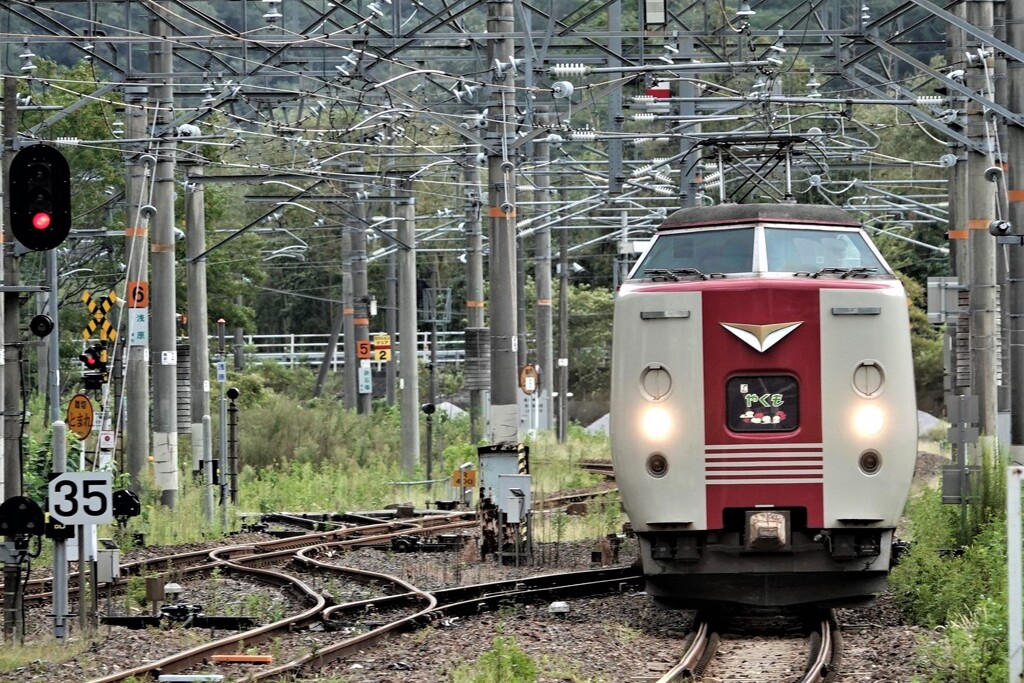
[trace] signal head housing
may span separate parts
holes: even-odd
[[[56,248],[67,238],[71,228],[71,189],[69,164],[58,148],[47,145],[37,144],[22,148],[12,160],[9,172],[8,191],[12,231],[16,240],[27,249],[41,251]]]

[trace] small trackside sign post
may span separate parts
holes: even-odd
[[[52,519],[66,525],[108,524],[113,522],[113,509],[112,472],[68,472],[60,474],[50,481],[48,490],[49,512]]]
[[[523,366],[520,375],[520,387],[525,394],[530,395],[534,393],[538,388],[539,374],[535,365],[531,364],[527,364]]]

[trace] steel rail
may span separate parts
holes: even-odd
[[[265,642],[278,632],[307,624],[320,617],[326,606],[326,599],[311,587],[296,578],[262,569],[238,566],[237,571],[252,573],[269,582],[281,582],[281,585],[290,585],[307,599],[312,602],[312,606],[297,615],[291,616],[261,627],[223,638],[156,661],[93,680],[88,683],[115,683],[135,678],[147,678],[152,675],[171,674],[199,664],[215,654],[230,653],[235,652],[241,642],[250,643]],[[226,566],[232,565],[226,562]]]
[[[327,608],[323,614],[326,621],[336,620],[341,615],[351,612],[362,614],[370,607],[378,609],[429,596],[430,606],[367,632],[323,648],[318,652],[261,672],[251,674],[246,680],[255,681],[275,679],[285,674],[294,674],[303,667],[318,668],[371,646],[393,634],[426,626],[448,616],[455,615],[476,614],[484,607],[496,607],[511,601],[519,602],[532,601],[553,596],[592,595],[630,588],[639,588],[641,576],[634,569],[617,569],[555,574],[441,590],[429,594],[414,588],[407,593],[354,602]],[[333,566],[305,556],[305,561],[314,566],[329,567]]]
[[[834,627],[834,619],[830,611],[830,615],[822,619],[819,625],[820,633],[817,648],[804,676],[799,679],[796,683],[831,683],[838,676],[841,652],[838,628]]]
[[[461,520],[470,514],[464,511],[421,518],[422,526],[415,520],[380,522],[366,518],[374,523],[291,537],[284,539],[275,539],[252,544],[243,544],[210,550],[201,550],[137,560],[120,565],[123,576],[139,575],[158,567],[177,572],[210,569],[211,553],[239,552],[256,557],[270,558],[288,551],[320,545],[340,544],[346,547],[358,547],[383,543],[397,536],[422,533],[432,534],[474,526],[476,520],[458,521],[451,528],[446,525],[453,519]],[[52,576],[28,581],[23,599],[27,603],[38,603],[52,598]],[[78,585],[69,585],[69,595],[77,595]],[[218,557],[212,560],[216,563],[227,558]],[[119,586],[119,582],[104,585]],[[190,568],[190,562],[196,564]]]
[[[253,546],[235,546],[211,551],[210,557],[216,560],[215,567],[226,571],[240,574],[273,585],[297,591],[302,599],[312,605],[304,611],[263,626],[220,639],[147,664],[114,673],[89,683],[114,683],[135,678],[144,678],[180,672],[201,664],[214,655],[236,652],[240,644],[253,645],[268,641],[282,633],[304,628],[313,623],[326,619],[329,607],[326,598],[303,581],[282,572],[248,565],[248,560],[299,559],[300,554],[290,550],[272,551],[268,553],[228,559],[220,555],[241,550],[252,550]],[[397,586],[406,591],[402,595],[407,600],[425,601],[427,606],[418,611],[423,612],[432,608],[437,603],[431,595],[394,576],[316,562],[318,569],[345,575],[352,580],[362,583],[376,583]],[[285,671],[294,670],[332,649],[328,648],[314,655],[308,655],[254,674],[249,680],[263,680],[274,677]],[[354,639],[365,646],[369,633]]]
[[[690,680],[696,675],[698,663],[705,657],[705,653],[710,653],[712,631],[707,621],[703,619],[696,619],[689,636],[691,640],[689,645],[677,664],[658,680],[658,683],[676,683],[680,681]]]

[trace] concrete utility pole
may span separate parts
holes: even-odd
[[[188,292],[188,322],[191,401],[191,444],[193,477],[204,477],[204,516],[208,524],[212,524],[214,517],[212,477],[206,478],[207,434],[203,424],[210,419],[209,332],[208,320],[206,257],[196,258],[206,250],[204,185],[198,181],[205,171],[201,165],[193,165],[188,168],[189,172],[185,195],[186,241]]]
[[[1011,246],[1008,250],[1009,311],[1011,371],[1011,460],[1016,463],[1024,463],[1024,246]],[[1024,126],[1009,124],[1007,128],[1007,147],[1008,177],[1007,182],[1009,205],[1008,217],[1012,224],[1014,234],[1024,235]],[[1024,64],[1015,60],[1007,60],[1008,90],[1009,107],[1012,111],[1024,112]],[[1024,45],[1024,0],[1009,0],[1007,7],[1007,31],[1006,42],[1012,45]]]
[[[554,360],[553,337],[551,232],[549,221],[545,218],[545,225],[538,230],[535,239],[535,258],[534,275],[536,287],[536,316],[537,358],[539,370],[539,390],[537,400],[547,405],[548,409],[543,412],[541,424],[537,425],[538,429],[550,431],[552,424],[551,398],[553,394]],[[535,164],[541,170],[536,176],[534,198],[540,212],[545,212],[551,201],[550,182],[550,145],[545,141],[537,141],[534,147]],[[551,116],[545,111],[538,111],[537,122],[542,127],[551,126]]]
[[[175,506],[178,490],[177,386],[175,251],[174,223],[175,219],[175,161],[177,144],[174,130],[168,130],[156,145],[157,157],[154,196],[155,213],[150,247],[152,263],[151,318],[152,337],[151,358],[153,389],[153,447],[155,484],[161,490],[161,504],[171,507]],[[173,68],[172,43],[164,37],[173,31],[166,17],[167,9],[162,2],[155,10],[150,28],[152,36],[162,38],[152,42],[150,55],[151,71],[157,75],[151,93],[158,128],[168,126],[173,118],[173,84],[170,74]]]
[[[3,398],[5,419],[2,443],[3,464],[3,500],[22,494],[22,477],[20,451],[20,433],[12,431],[20,428],[20,401],[17,372],[19,365],[11,341],[17,339],[18,293],[5,290],[0,311],[0,329],[3,335],[2,357],[6,365],[0,373],[0,394]],[[21,642],[21,595],[18,563],[4,562],[3,625],[5,642]],[[14,154],[13,146],[18,137],[17,125],[16,80],[10,76],[5,76],[3,86],[3,172],[0,176],[0,186],[6,192],[8,172]],[[2,244],[3,284],[11,288],[18,283],[18,269],[13,250],[15,242],[11,228],[9,198],[4,198]],[[13,547],[13,538],[6,537],[5,548]]]
[[[517,343],[516,366],[517,370],[523,368],[528,362],[526,300],[526,256],[527,248],[526,237],[514,235],[517,246],[515,251],[516,257],[516,297]]]
[[[130,144],[127,163],[125,187],[126,205],[126,237],[127,273],[128,338],[120,413],[124,420],[124,440],[132,491],[141,496],[142,483],[147,475],[150,440],[148,350],[148,225],[151,214],[148,197],[149,187],[155,160],[151,155],[145,154],[143,145]],[[147,134],[147,124],[144,104],[147,86],[129,84],[125,88],[126,137],[130,140],[142,140]]]
[[[354,340],[353,324],[351,260],[351,228],[347,225],[341,225],[341,252],[342,272],[341,305],[336,307],[324,356],[321,362],[313,392],[314,399],[320,396],[326,382],[338,344],[339,337],[343,335],[344,353],[342,403],[347,410],[356,406],[357,380],[357,355]]]
[[[342,238],[341,242],[342,254],[342,328],[344,347],[344,357],[345,361],[343,370],[344,384],[344,405],[346,409],[353,409],[357,406],[358,384],[358,370],[360,363],[357,352],[355,340],[355,332],[352,269],[352,227],[346,223],[342,228]],[[350,183],[350,191],[354,194],[355,190]]]
[[[367,241],[365,224],[367,216],[367,206],[365,201],[356,201],[354,208],[357,220],[351,230],[351,266],[352,290],[354,299],[353,340],[350,345],[346,343],[346,360],[350,353],[355,357],[357,343],[369,341],[371,317],[367,270]],[[373,396],[371,382],[371,392],[356,395],[356,409],[359,414],[367,415],[371,413]],[[363,183],[351,183],[352,191],[356,197],[365,189]],[[349,168],[350,172],[359,176],[364,170],[361,164]]]
[[[488,63],[502,65],[494,73],[488,106],[487,139],[493,151],[488,158],[490,244],[491,374],[490,439],[492,443],[514,443],[519,441],[517,387],[518,383],[516,299],[516,242],[515,167],[509,155],[509,143],[515,139],[515,109],[514,86],[515,69],[511,66],[514,54],[511,36],[515,26],[513,1],[509,0],[490,0],[487,4]]]
[[[388,256],[386,266],[386,298],[385,327],[386,331],[392,339],[397,350],[398,316],[397,308],[399,299],[398,292],[397,251],[392,251]],[[394,406],[396,399],[397,369],[397,362],[386,363],[385,372],[385,396],[387,405]],[[392,361],[398,361],[396,356]]]
[[[397,250],[398,272],[398,328],[399,376],[401,384],[400,412],[401,420],[401,457],[403,473],[410,475],[419,462],[419,409],[417,333],[416,266],[415,231],[415,202],[411,190],[411,181],[402,181],[395,209],[397,215],[402,218],[398,225],[398,240],[409,247]]]
[[[467,151],[469,162],[463,167],[463,192],[465,219],[466,249],[466,287],[467,329],[482,330],[485,325],[485,306],[483,290],[483,241],[481,211],[482,200],[480,184],[481,180],[480,167],[476,160],[482,149],[477,145],[471,145]],[[470,409],[470,438],[472,443],[478,442],[481,437],[480,423],[483,413],[483,401],[484,393],[483,382],[475,382],[469,387]]]
[[[621,194],[625,178],[623,168],[623,139],[620,135],[624,120],[622,108],[622,88],[612,88],[607,95],[608,100],[607,125],[612,137],[608,143],[608,188],[610,196]],[[622,36],[617,32],[609,36],[608,68],[622,67]],[[614,0],[608,4],[608,25],[617,27],[622,25],[622,11],[621,0]],[[612,72],[607,75],[609,79],[621,78],[621,73]]]
[[[563,228],[559,232],[559,281],[560,291],[559,314],[559,354],[558,371],[559,375],[558,390],[558,410],[557,431],[559,443],[564,443],[567,439],[568,405],[569,394],[568,389],[569,366],[568,327],[569,271],[569,262],[568,258],[569,238],[568,231]],[[559,197],[564,205],[564,190],[559,189]]]
[[[997,378],[998,364],[996,347],[998,323],[997,313],[998,289],[996,277],[995,239],[988,232],[989,223],[995,218],[995,184],[986,179],[986,171],[994,166],[994,157],[969,149],[967,163],[968,185],[968,220],[971,273],[970,285],[972,384],[975,394],[979,397],[980,427],[986,437],[994,439],[997,435]],[[968,131],[971,138],[991,151],[990,144],[994,144],[987,134],[983,108],[971,99],[968,103]],[[991,35],[993,30],[993,8],[990,0],[981,0],[967,4],[968,22]],[[987,57],[980,61],[984,66],[968,66],[966,84],[977,92],[988,92],[991,84],[985,76],[992,66],[990,50]],[[978,55],[978,47],[974,46],[967,49]]]
[[[693,138],[683,137],[680,141],[680,152],[684,154],[680,161],[680,203],[682,207],[692,207],[697,205],[697,195],[701,188],[699,181],[702,172],[699,167],[700,159],[700,151]],[[695,82],[689,78],[678,82],[679,94],[682,99],[679,105],[679,115],[684,120],[695,120],[697,116],[696,102],[700,94]],[[695,53],[692,39],[687,37],[679,39],[679,47],[686,54],[691,55]],[[697,123],[688,129],[694,133],[701,133],[701,123]],[[699,74],[694,74],[694,78],[699,78]]]
[[[343,370],[344,382],[344,406],[348,409],[355,409],[358,403],[358,378],[361,361],[358,357],[355,336],[355,326],[356,305],[353,292],[352,263],[352,234],[353,228],[347,224],[343,229],[342,244],[343,256],[342,295],[343,301],[342,312],[344,357],[345,361]]]

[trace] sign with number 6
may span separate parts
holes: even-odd
[[[52,519],[63,524],[107,524],[113,522],[112,493],[112,472],[73,472],[61,474],[49,482],[49,511]]]

